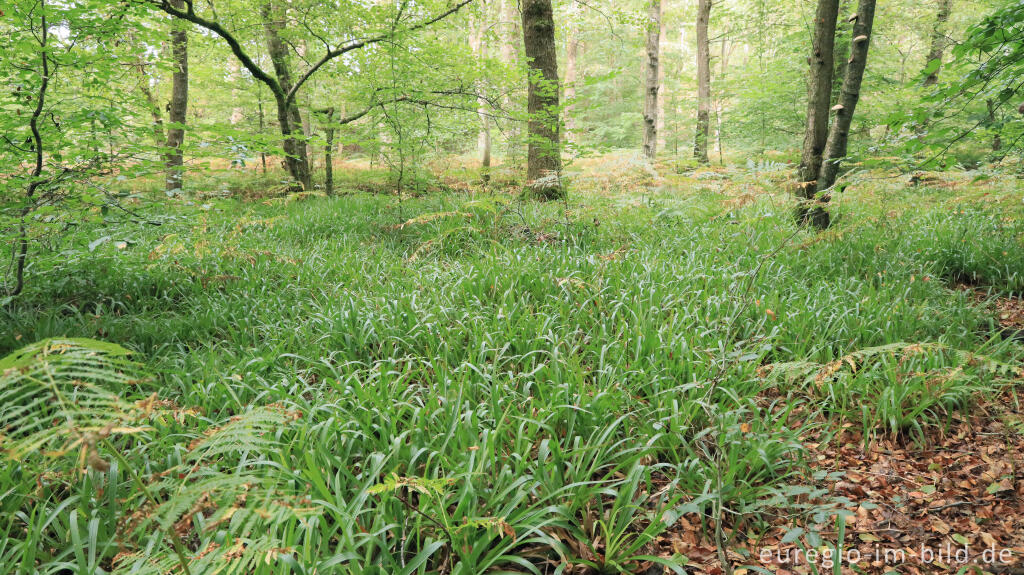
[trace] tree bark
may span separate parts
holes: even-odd
[[[723,119],[725,104],[725,92],[727,69],[731,53],[735,46],[735,44],[727,48],[728,40],[723,37],[721,46],[720,59],[720,69],[719,76],[716,82],[720,89],[717,90],[717,95],[715,107],[716,115],[716,141],[720,164],[724,166],[724,148],[723,144],[724,134],[724,126]]]
[[[875,11],[876,0],[860,0],[852,31],[850,56],[842,86],[839,102],[834,108],[836,115],[830,129],[824,159],[817,181],[816,191],[823,195],[822,203],[828,201],[828,193],[836,181],[840,164],[847,153],[850,126],[860,95],[860,90],[867,61]],[[823,211],[823,215],[813,218],[813,224],[820,228],[827,228],[830,223],[828,211]]]
[[[263,106],[262,89],[257,94],[258,127],[259,135],[263,135],[265,127],[265,115]],[[266,176],[267,172],[267,165],[266,150],[261,145],[260,155],[263,175]]]
[[[480,94],[477,100],[477,113],[480,124],[477,146],[481,157],[481,180],[485,186],[490,182],[491,155],[491,141],[490,120],[487,113],[487,101],[483,94],[484,86],[481,81],[476,87]],[[478,63],[482,63],[486,56],[485,32],[487,23],[484,14],[479,14],[476,19],[473,31],[469,38],[471,49],[476,58]]]
[[[931,37],[931,43],[929,52],[926,61],[926,66],[931,65],[935,61],[939,61],[940,67],[946,43],[945,28],[950,15],[952,0],[938,0],[937,4],[936,21]],[[928,74],[923,82],[924,86],[928,86],[935,85],[938,81],[939,69],[937,68]]]
[[[830,107],[840,102],[842,84],[842,80],[846,75],[847,66],[851,55],[851,49],[852,31],[854,19],[849,17],[853,0],[840,0],[839,5],[833,52],[833,74]]]
[[[176,19],[172,24],[171,40],[174,69],[172,77],[172,94],[168,109],[169,124],[166,131],[165,178],[165,190],[169,192],[180,191],[182,187],[183,175],[183,147],[187,109],[189,76],[188,69],[188,45],[187,24]],[[185,6],[184,0],[171,0],[172,5],[179,10]]]
[[[324,110],[325,138],[326,138],[324,152],[325,174],[325,180],[324,184],[325,192],[328,196],[333,195],[334,190],[333,167],[333,159],[335,128],[334,121],[335,109],[331,107]]]
[[[657,146],[660,151],[666,149],[666,131],[665,127],[666,105],[666,91],[664,88],[665,66],[661,64],[659,58],[659,72],[658,81],[659,89],[657,101],[657,113],[656,130],[658,135],[657,140]],[[664,16],[661,20],[659,30],[659,57],[663,51],[661,44],[665,43],[666,35],[666,27]]]
[[[645,94],[643,116],[644,129],[643,136],[643,152],[645,157],[652,161],[656,159],[658,144],[658,124],[660,77],[661,0],[649,0],[646,45],[645,88]]]
[[[522,36],[520,29],[520,19],[516,11],[515,0],[502,0],[499,8],[501,24],[499,31],[500,43],[498,52],[502,62],[509,67],[518,67],[518,50],[519,40]],[[519,152],[520,127],[518,122],[510,122],[505,131],[505,162],[519,167]],[[503,90],[502,105],[510,113],[514,113],[517,107],[513,99],[510,90]]]
[[[278,19],[270,3],[264,3],[261,7],[261,14],[269,56],[273,65],[280,90],[274,94],[277,107],[279,124],[283,139],[283,147],[286,157],[285,161],[288,172],[306,190],[311,190],[312,184],[302,120],[298,107],[294,99],[289,100],[286,95],[292,91],[293,84],[288,59],[288,50],[281,38],[280,31],[284,23]]]
[[[571,4],[571,11],[567,35],[566,58],[566,77],[564,89],[565,99],[565,112],[566,142],[577,144],[575,114],[576,86],[579,80],[577,66],[580,40],[578,26],[578,8],[575,0]]]
[[[518,60],[518,54],[516,48],[516,44],[520,35],[518,18],[515,13],[514,0],[502,0],[500,8],[501,15],[504,25],[502,26],[500,54],[502,61],[508,64],[515,64]]]
[[[559,131],[559,91],[552,5],[550,0],[522,0],[522,23],[529,78],[528,93],[528,145],[527,170],[528,188],[540,199],[559,199],[565,196],[560,180],[561,166]]]
[[[834,69],[834,44],[839,5],[839,0],[819,0],[815,17],[812,53],[809,59],[810,70],[807,89],[808,94],[807,113],[797,192],[797,196],[802,201],[797,211],[797,217],[800,224],[821,219],[825,213],[820,207],[812,209],[807,203],[814,198],[817,179],[828,137],[829,110]]]
[[[697,122],[694,146],[694,156],[700,164],[709,164],[708,149],[710,122],[711,94],[710,85],[710,50],[708,30],[709,21],[712,4],[712,0],[699,0],[696,26],[697,44],[697,63],[698,97]]]

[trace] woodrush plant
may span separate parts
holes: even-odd
[[[953,214],[944,190],[854,189],[843,221],[827,235],[794,234],[787,206],[765,197],[737,208],[712,187],[702,191],[655,190],[647,203],[607,189],[568,204],[572,225],[565,227],[565,206],[524,202],[511,214],[499,202],[442,193],[406,199],[410,225],[397,228],[387,198],[367,193],[273,203],[168,199],[163,226],[132,231],[122,249],[114,241],[88,246],[110,232],[95,224],[77,228],[62,251],[39,259],[36,281],[16,304],[0,312],[0,344],[6,352],[55,335],[89,336],[126,345],[152,379],[103,387],[131,413],[158,391],[152,412],[136,424],[147,429],[96,445],[109,470],[77,471],[71,460],[32,456],[39,466],[5,465],[0,475],[2,565],[54,573],[70,565],[114,571],[174,569],[183,562],[194,571],[386,573],[485,569],[533,571],[579,559],[634,566],[646,540],[677,527],[652,510],[717,517],[756,531],[758,515],[792,504],[778,490],[807,482],[801,463],[801,436],[854,423],[887,434],[890,422],[916,421],[925,434],[970,404],[1002,389],[1014,376],[987,371],[980,357],[1015,367],[1022,357],[1018,344],[1002,339],[976,296],[950,289],[939,274],[934,247],[949,225],[981,226],[970,252],[995,255],[1017,232],[989,217],[1007,206],[996,193],[989,208]],[[813,375],[841,358],[902,341],[928,353],[881,352],[846,363],[819,387]],[[815,365],[804,380],[778,381],[760,367],[800,361]],[[371,493],[391,477],[446,487],[421,497],[403,489]],[[1003,273],[985,276],[998,294],[1019,270],[1011,257]],[[181,530],[184,562],[176,555],[170,530]],[[869,407],[867,415],[845,402],[852,394]],[[639,489],[622,480],[639,472]],[[80,546],[70,534],[74,511]],[[746,304],[736,297],[751,285]],[[913,200],[920,209],[898,211]]]

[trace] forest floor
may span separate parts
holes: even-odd
[[[564,203],[523,202],[497,178],[494,191],[470,186],[459,170],[397,196],[378,171],[341,169],[338,195],[290,194],[237,171],[193,176],[190,194],[137,205],[152,225],[85,224],[33,260],[26,295],[0,311],[0,356],[45,337],[93,338],[127,346],[150,378],[118,390],[127,400],[165,409],[140,432],[111,440],[138,476],[115,470],[107,478],[44,458],[0,473],[0,573],[31,563],[40,569],[175,567],[170,543],[144,544],[161,525],[180,535],[193,574],[229,565],[246,573],[480,573],[492,570],[531,573],[723,573],[723,552],[733,573],[937,573],[958,572],[1019,573],[1024,559],[1024,344],[1024,205],[1016,176],[983,172],[930,174],[914,186],[909,175],[860,171],[835,203],[836,225],[823,234],[796,229],[781,167],[711,168],[656,179],[626,158],[579,160],[570,199]],[[141,481],[167,511],[149,506],[135,487]],[[132,528],[150,514],[158,519],[144,534]],[[267,509],[239,519],[258,499]]]

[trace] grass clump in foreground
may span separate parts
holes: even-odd
[[[850,187],[835,230],[819,236],[797,231],[782,196],[729,192],[752,185],[739,172],[692,187],[668,185],[642,198],[627,189],[588,192],[584,175],[569,206],[520,203],[512,196],[429,195],[401,202],[366,193],[265,203],[213,198],[166,204],[162,226],[115,231],[110,242],[93,243],[106,229],[79,229],[58,252],[36,258],[29,292],[0,313],[0,352],[9,353],[32,341],[60,338],[6,359],[0,394],[6,407],[0,427],[11,464],[0,470],[0,572],[395,573],[570,572],[631,572],[657,561],[678,572],[695,558],[658,551],[656,540],[685,522],[723,550],[765,528],[780,508],[811,528],[843,501],[800,506],[816,491],[804,444],[852,426],[864,442],[892,436],[924,443],[956,415],[1006,390],[1018,377],[1022,349],[967,291],[950,289],[968,279],[997,296],[1020,296],[1023,275],[1021,206],[1011,183],[989,185],[984,199],[948,190],[904,190],[895,182]],[[128,365],[119,346],[133,350]]]

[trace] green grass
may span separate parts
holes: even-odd
[[[115,567],[142,572],[176,569],[175,524],[193,572],[253,573],[479,573],[489,570],[544,572],[543,561],[582,563],[607,574],[634,568],[678,513],[709,513],[719,498],[738,514],[754,514],[778,487],[803,480],[801,437],[851,422],[871,437],[902,434],[920,440],[954,414],[1004,387],[1022,356],[1021,346],[997,337],[998,327],[969,293],[948,288],[965,280],[1006,296],[1024,291],[1024,219],[1010,180],[995,190],[998,201],[959,196],[945,189],[903,190],[900,183],[866,184],[843,200],[837,228],[820,236],[794,229],[787,199],[764,196],[742,207],[730,207],[714,179],[697,185],[591,193],[584,174],[569,205],[522,203],[505,196],[429,195],[414,199],[364,194],[266,203],[213,198],[160,200],[161,226],[79,228],[55,251],[34,256],[26,295],[0,311],[0,356],[46,337],[88,337],[129,347],[148,379],[109,386],[130,404],[157,393],[162,411],[134,414],[149,430],[106,438],[96,448],[111,470],[76,472],[74,451],[62,459],[34,455],[0,470],[0,572],[110,572],[115,553],[131,553]],[[802,365],[799,377],[780,377],[765,365]],[[731,173],[727,185],[756,186],[757,175]],[[835,361],[858,352],[855,368]],[[90,242],[108,234],[112,239],[89,250]]]

